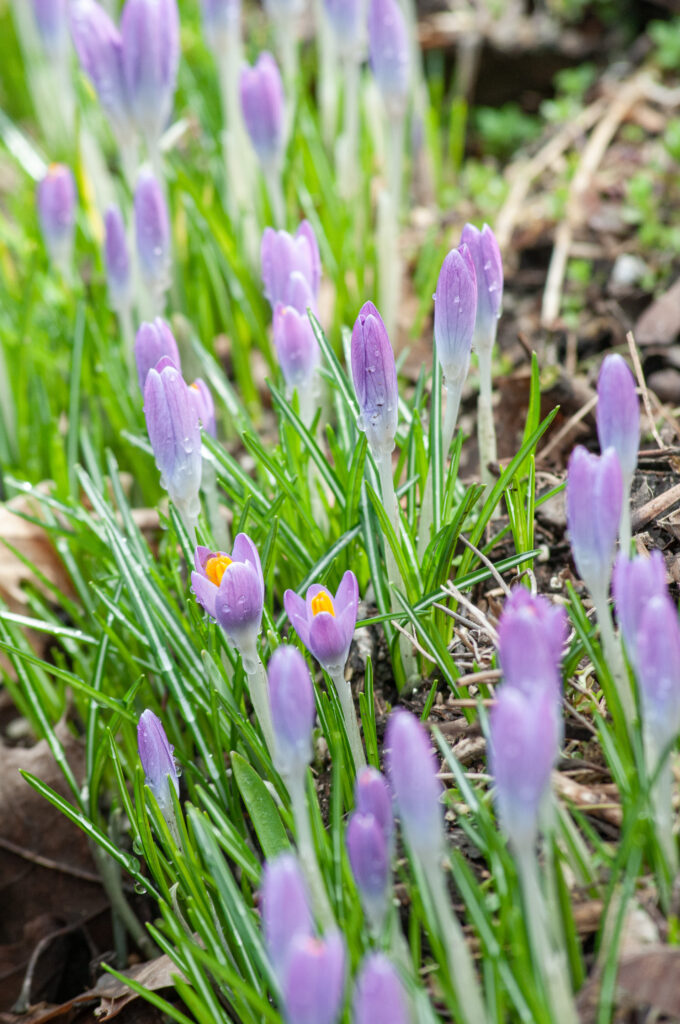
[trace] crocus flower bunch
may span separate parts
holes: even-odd
[[[370,62],[373,73],[384,103],[391,116],[402,117],[405,111],[408,96],[410,69],[410,51],[408,31],[404,16],[397,0],[370,0],[368,12],[368,31]]]
[[[46,248],[51,262],[63,272],[68,272],[70,266],[75,225],[77,193],[74,179],[70,168],[62,164],[52,164],[38,186],[37,195],[37,204],[40,226]]]
[[[597,430],[601,451],[614,450],[617,454],[621,471],[623,488],[620,522],[621,551],[628,553],[631,539],[630,494],[633,477],[636,468],[640,438],[640,410],[633,376],[624,359],[619,354],[609,354],[603,361],[598,379]]]
[[[379,933],[387,912],[390,883],[390,863],[393,844],[394,827],[391,800],[385,779],[375,768],[367,767],[358,772],[355,784],[355,811],[348,820],[346,836],[347,851],[352,871],[368,921],[375,934]]]
[[[145,775],[145,781],[152,792],[164,816],[173,816],[170,786],[179,796],[179,780],[172,747],[169,742],[161,721],[151,710],[147,709],[140,716],[137,730],[139,755]]]
[[[154,313],[162,312],[164,304],[164,296],[170,283],[170,227],[167,207],[161,186],[156,177],[149,171],[143,171],[139,178],[135,192],[134,207],[136,247],[140,274],[151,298]]]
[[[122,313],[131,310],[133,299],[130,259],[125,222],[118,206],[112,205],[106,211],[104,220],[105,230],[104,256],[107,276],[109,305],[115,312]]]
[[[381,952],[367,954],[360,967],[355,984],[353,1000],[354,1024],[409,1024],[411,1016],[403,984],[396,969],[390,960]]]

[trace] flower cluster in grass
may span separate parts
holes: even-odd
[[[38,252],[56,323],[70,322],[67,380],[27,377],[11,345],[2,336],[0,446],[4,466],[26,468],[6,486],[29,492],[70,581],[30,591],[30,616],[0,615],[0,642],[11,663],[10,694],[37,734],[47,737],[66,778],[69,800],[30,775],[26,780],[96,840],[98,865],[117,923],[118,967],[124,966],[126,932],[147,957],[165,951],[176,967],[178,1002],[143,991],[170,1019],[304,1024],[577,1020],[575,997],[590,965],[573,920],[573,890],[602,901],[600,1021],[608,1019],[625,909],[641,873],[653,872],[660,905],[669,908],[678,850],[672,795],[674,749],[680,726],[680,629],[661,554],[631,556],[630,494],[641,436],[635,381],[621,355],[606,356],[598,380],[599,457],[580,447],[571,455],[566,484],[567,519],[575,567],[596,608],[594,625],[573,586],[554,603],[535,593],[535,509],[562,488],[536,494],[535,452],[555,413],[541,421],[539,364],[534,358],[524,439],[511,460],[497,461],[492,382],[493,355],[504,284],[500,250],[491,226],[461,225],[417,256],[418,318],[433,320],[433,357],[412,389],[400,385],[402,260],[400,235],[419,147],[435,149],[423,126],[432,122],[409,0],[314,3],[317,56],[301,45],[306,19],[298,2],[266,2],[267,21],[248,34],[240,2],[202,2],[202,28],[214,61],[206,59],[195,20],[174,0],[125,0],[118,25],[97,0],[31,5],[43,49],[26,60],[29,80],[44,70],[70,84],[54,95],[55,106],[79,103],[78,145],[68,132],[49,169],[22,149],[47,260]],[[552,772],[574,752],[564,720],[565,701],[598,740],[619,793],[623,825],[617,847],[553,793]],[[489,772],[465,769],[429,716],[438,690],[458,700]],[[457,474],[465,437],[456,429],[473,353],[477,353],[479,478],[467,486]],[[85,781],[76,780],[54,728],[68,704],[85,737]],[[507,592],[497,623],[471,605],[466,593],[493,577]],[[23,439],[34,412],[61,402],[64,450],[48,416],[35,426],[35,454]],[[151,899],[154,921],[143,928],[132,907],[123,872]],[[51,636],[58,657],[38,658],[20,631],[27,624]],[[47,450],[54,489],[35,489]],[[484,642],[471,639],[469,613],[484,624]],[[74,78],[69,35],[82,73]],[[608,608],[612,585],[618,628]]]

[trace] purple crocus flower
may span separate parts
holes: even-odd
[[[282,304],[294,308],[299,314],[306,314],[309,308],[316,315],[317,308],[316,299],[313,293],[307,277],[300,271],[293,271],[290,275],[288,279],[285,291],[285,300]]]
[[[385,738],[387,774],[405,839],[412,850],[423,856],[435,856],[439,853],[443,840],[441,799],[442,787],[437,777],[438,766],[427,732],[417,717],[404,709],[397,709],[389,716]]]
[[[321,938],[299,935],[293,940],[282,985],[286,1024],[334,1024],[340,1015],[344,992],[346,968],[346,957],[344,943],[338,932],[332,932]]]
[[[351,344],[351,366],[355,391],[360,410],[359,428],[365,431],[370,448],[374,453],[387,454],[393,451],[398,421],[398,393],[397,376],[394,355],[384,323],[378,311],[372,302],[367,302],[362,306],[353,328]]]
[[[354,792],[356,809],[359,814],[374,816],[378,822],[391,848],[394,830],[394,822],[391,796],[385,778],[380,771],[370,765],[359,771],[356,778]]]
[[[341,52],[352,55],[361,47],[364,28],[364,0],[324,0],[325,10],[333,30],[338,48]]]
[[[278,66],[273,56],[268,52],[262,52],[253,68],[244,65],[240,78],[240,92],[241,106],[244,122],[255,151],[261,163],[266,166],[276,165],[282,156],[284,141],[284,97],[282,81]]]
[[[269,695],[275,744],[276,768],[285,777],[303,774],[312,757],[312,735],[316,713],[313,687],[308,668],[304,658],[297,648],[290,645],[282,645],[275,650],[268,664]]]
[[[481,230],[469,223],[464,226],[461,238],[461,244],[466,244],[470,252],[475,268],[477,284],[477,308],[474,335],[475,345],[492,347],[496,336],[496,330],[503,294],[503,270],[500,250],[492,229],[486,223]]]
[[[49,166],[46,174],[38,185],[37,198],[38,215],[43,238],[50,260],[65,270],[70,262],[75,227],[76,205],[77,198],[75,182],[70,167],[56,163]]]
[[[236,29],[240,23],[241,15],[241,0],[201,0],[201,5],[204,31],[207,40],[211,46],[215,46],[220,36]]]
[[[519,689],[529,697],[549,685],[559,694],[561,686],[560,666],[567,630],[566,614],[562,607],[552,605],[545,597],[532,595],[524,586],[515,586],[506,602],[499,623],[499,656],[505,684]]]
[[[190,397],[196,409],[199,421],[205,432],[215,439],[216,436],[216,421],[214,401],[210,389],[203,379],[197,378],[189,387]]]
[[[265,295],[274,311],[278,303],[290,305],[290,277],[295,272],[301,273],[307,281],[315,304],[318,294],[321,275],[321,265],[318,245],[314,231],[310,223],[305,220],[300,225],[294,236],[283,230],[277,231],[270,227],[265,228],[261,243],[261,270]],[[301,314],[306,309],[295,306]]]
[[[168,286],[170,255],[170,228],[167,208],[162,189],[154,175],[149,172],[143,172],[140,176],[135,192],[134,203],[136,243],[140,270],[143,280],[154,292],[162,294]]]
[[[346,835],[347,850],[352,872],[365,912],[376,930],[380,928],[386,914],[390,868],[390,857],[389,842],[379,821],[373,814],[356,812],[349,817]]]
[[[623,495],[623,480],[617,454],[611,447],[601,456],[592,455],[583,446],[577,446],[572,453],[568,466],[566,492],[567,520],[572,551],[577,570],[591,593],[607,592],[615,552]]]
[[[273,322],[273,333],[274,343],[282,373],[289,393],[304,386],[311,386],[312,379],[319,362],[320,354],[319,346],[307,314],[298,312],[294,307],[279,304],[275,308]]]
[[[122,56],[124,77],[131,116],[138,130],[151,146],[155,146],[167,123],[172,109],[179,59],[179,17],[176,0],[126,0],[121,19]]]
[[[637,647],[638,655],[636,668],[643,719],[647,733],[659,754],[680,732],[680,626],[677,608],[667,595],[652,597],[643,609],[637,636]]]
[[[515,687],[505,685],[498,690],[496,703],[490,712],[490,767],[496,783],[496,799],[501,826],[507,836],[516,847],[525,850],[530,848],[535,838],[540,804],[549,784],[550,774],[558,754],[560,724],[555,692],[551,687],[530,695]]]
[[[601,451],[612,447],[617,453],[624,480],[630,482],[634,473],[637,463],[640,435],[640,412],[634,377],[624,359],[619,354],[609,354],[603,361],[598,380],[597,428]]]
[[[304,645],[330,675],[338,674],[345,665],[355,628],[358,603],[358,586],[356,575],[349,569],[344,575],[334,598],[326,588],[317,584],[310,586],[304,599],[291,590],[286,590],[284,594],[284,606],[287,614],[300,639]]]
[[[93,85],[101,105],[106,113],[119,140],[124,141],[129,138],[132,130],[123,69],[123,49],[121,35],[106,11],[94,0],[73,0],[70,9],[71,35],[81,66]]]
[[[132,299],[130,261],[125,224],[119,206],[112,205],[106,211],[104,220],[105,228],[105,239],[104,252],[110,307],[117,312],[129,309]]]
[[[63,51],[68,39],[67,22],[67,0],[32,0],[32,5],[35,22],[42,44],[47,55],[54,58]]]
[[[217,621],[241,652],[249,652],[254,646],[260,627],[264,602],[264,581],[258,551],[250,538],[243,532],[235,537],[232,553],[214,552],[203,546],[198,546],[195,551],[195,570],[191,575],[192,589],[199,603],[210,616]]]
[[[151,790],[163,814],[172,808],[172,800],[170,792],[170,784],[174,787],[175,791],[179,796],[179,784],[178,775],[173,755],[173,748],[169,743],[161,721],[151,710],[147,709],[140,716],[137,730],[139,755],[145,775],[145,781]]]
[[[385,104],[389,112],[394,115],[403,115],[408,95],[410,66],[410,53],[408,31],[404,16],[397,0],[370,0],[368,19],[369,50],[371,67]]]
[[[382,952],[368,954],[363,960],[356,980],[353,1001],[353,1024],[410,1024],[411,1020],[407,997],[403,985],[395,968],[389,959]]]
[[[288,962],[292,944],[297,937],[312,937],[314,929],[307,888],[296,857],[290,853],[283,853],[266,863],[263,872],[261,894],[263,928],[268,954],[280,982]]]
[[[451,250],[445,258],[439,275],[434,300],[434,334],[436,353],[447,383],[461,387],[468,371],[478,304],[478,290],[475,268],[468,246],[462,245]]]
[[[157,318],[153,321],[142,323],[136,335],[134,350],[140,388],[143,392],[149,370],[157,366],[161,359],[166,358],[181,372],[181,363],[177,343],[168,324],[161,318]]]
[[[156,368],[149,369],[144,386],[144,410],[149,438],[154,454],[157,466],[161,473],[161,485],[166,488],[172,500],[187,521],[195,521],[200,510],[199,493],[202,469],[200,429],[196,411],[190,399],[187,386],[179,370],[167,359],[161,359]]]
[[[654,549],[648,557],[640,555],[629,560],[623,552],[616,558],[612,578],[612,585],[617,617],[629,659],[637,677],[639,660],[637,639],[644,611],[653,598],[668,596],[664,558],[660,551]]]

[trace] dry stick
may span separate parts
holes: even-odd
[[[649,395],[633,333],[628,331],[626,337],[638,384],[643,401],[645,411],[650,423],[650,429],[654,438],[662,451],[667,447],[662,440],[656,429],[655,421],[653,415],[649,398]]]
[[[622,86],[588,139],[577,171],[570,185],[566,214],[557,227],[542,303],[541,326],[552,330],[559,315],[563,285],[574,231],[583,221],[585,205],[585,195],[593,177],[623,119],[634,105],[644,94],[648,76],[647,72],[637,75]]]
[[[551,452],[566,438],[576,424],[586,417],[593,409],[597,403],[597,395],[593,395],[581,408],[566,421],[560,429],[541,450],[540,455],[541,460],[546,459]]]
[[[637,532],[643,528],[649,522],[661,514],[667,511],[674,505],[680,501],[680,484],[677,484],[660,495],[656,496],[637,510],[633,518],[633,531]]]

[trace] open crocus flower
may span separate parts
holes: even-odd
[[[356,623],[358,600],[358,586],[356,575],[349,569],[344,575],[334,598],[326,588],[315,583],[307,591],[306,600],[291,590],[284,592],[284,607],[289,618],[304,645],[331,676],[342,670],[347,658]]]
[[[264,581],[258,552],[254,544],[246,534],[241,533],[236,536],[231,555],[221,552],[214,552],[204,546],[197,546],[195,553],[195,570],[192,574],[192,589],[199,603],[211,617],[215,619],[238,648],[245,659],[255,648],[255,641],[260,628],[264,598]]]

